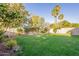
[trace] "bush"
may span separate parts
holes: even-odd
[[[0,30],[0,42],[2,42],[4,38],[4,34],[3,36],[4,32],[5,31]]]
[[[23,29],[22,28],[18,28],[17,31],[19,32],[23,32]]]
[[[9,40],[5,42],[5,46],[9,49],[13,49],[11,48],[17,45],[17,44],[16,40],[12,39]]]
[[[19,35],[25,31],[21,28],[18,28],[17,31]]]
[[[0,42],[3,42],[4,40],[4,35],[0,35]]]
[[[30,28],[24,28],[24,30],[26,33],[30,31]]]
[[[67,34],[72,35],[71,31],[68,31]]]
[[[53,32],[57,33],[55,32],[57,32],[57,28],[53,28]]]
[[[0,30],[0,34],[1,36],[4,32],[5,31]]]
[[[46,29],[45,27],[42,31],[41,29],[41,33],[47,33],[48,31],[47,27]]]

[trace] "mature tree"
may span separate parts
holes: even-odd
[[[56,5],[52,11],[52,16],[54,16],[55,20],[55,24],[57,24],[57,17],[59,14],[61,9],[60,5]]]
[[[33,16],[28,20],[27,24],[24,25],[24,28],[27,33],[30,29],[31,32],[32,30],[35,31],[39,32],[45,27],[43,26],[45,21],[43,17],[37,16]]]
[[[32,16],[31,22],[32,26],[32,27],[36,27],[40,28],[43,24],[45,22],[43,17],[37,16]]]
[[[25,20],[28,15],[28,11],[26,11],[23,5],[19,3],[20,4],[16,3],[7,4],[9,3],[5,4],[0,4],[0,24],[1,22],[0,26],[1,25],[6,28],[14,27],[21,26],[21,25]]]
[[[61,9],[60,5],[56,5],[52,11],[52,16],[54,16],[55,20],[54,28],[52,29],[55,29],[55,34],[56,32],[58,27],[57,24],[57,18],[59,14]]]

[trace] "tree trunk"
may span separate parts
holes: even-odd
[[[57,16],[55,16],[55,27],[56,31],[55,34],[57,31],[58,26],[57,21]]]
[[[55,16],[55,23],[57,26],[57,16]]]

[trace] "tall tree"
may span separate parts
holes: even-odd
[[[54,16],[55,20],[55,25],[57,22],[57,16],[58,16],[61,9],[60,5],[56,5],[52,11],[52,16]]]
[[[56,34],[56,32],[58,27],[57,24],[57,19],[59,18],[57,18],[59,14],[61,9],[60,5],[56,5],[52,10],[52,16],[54,16],[55,20],[55,22],[53,30]]]

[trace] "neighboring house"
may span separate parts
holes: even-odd
[[[75,28],[69,31],[70,33],[71,31],[71,35],[79,35],[79,28]]]
[[[75,29],[73,28],[60,28],[62,29],[58,29],[57,32],[59,34],[65,34],[69,31]]]
[[[69,31],[75,28],[60,28],[62,29],[58,29],[56,33],[59,34],[65,34]],[[52,28],[51,30],[50,28],[49,33],[54,33]]]

